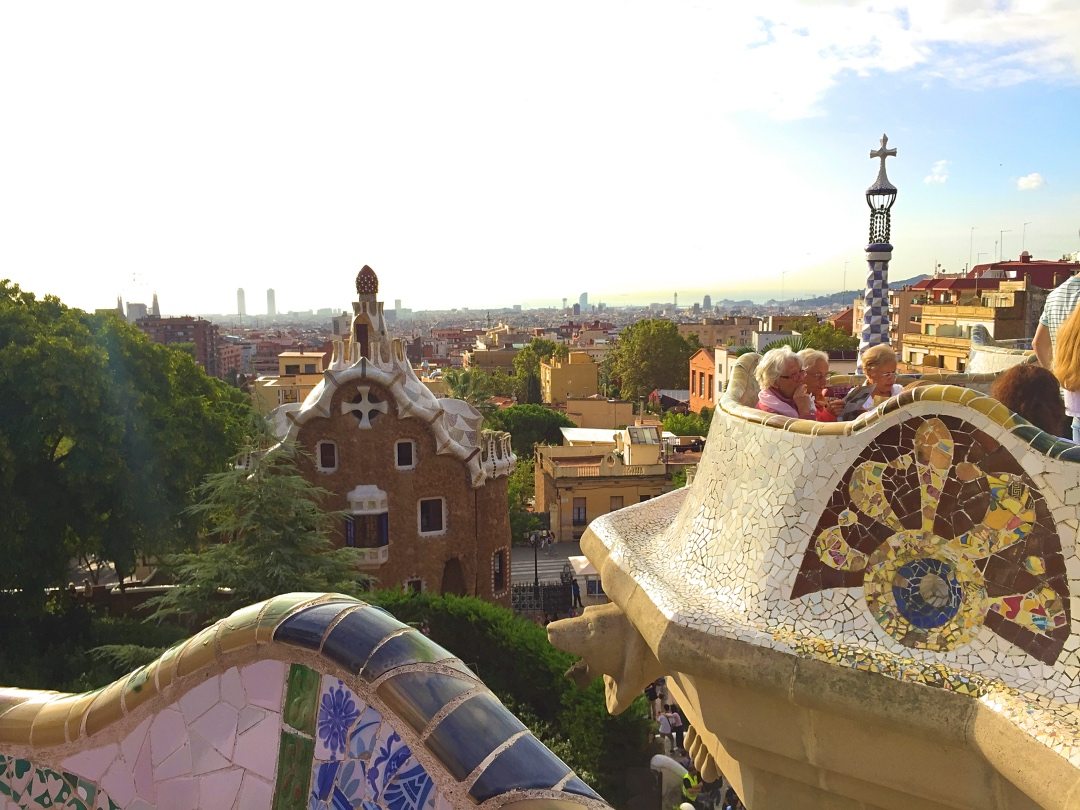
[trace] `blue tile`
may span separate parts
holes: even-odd
[[[527,728],[491,695],[487,693],[481,693],[466,701],[449,713],[427,737],[426,744],[435,756],[439,758],[459,782],[476,768],[484,758],[510,737]]]
[[[520,738],[495,758],[481,774],[470,791],[470,796],[478,803],[512,790],[527,789],[550,789],[570,772],[569,767],[559,759],[533,736],[528,735]]]
[[[326,639],[323,649],[324,655],[354,673],[361,669],[376,646],[388,635],[406,626],[384,611],[366,606],[345,616],[333,629]]]
[[[562,788],[563,791],[580,795],[599,800],[604,801],[602,797],[594,791],[578,777],[574,776]]]
[[[361,673],[361,677],[368,681],[374,681],[393,668],[407,664],[421,662],[433,662],[453,658],[453,655],[418,632],[411,631],[390,639],[380,646],[370,657]]]
[[[430,671],[421,670],[404,673],[389,679],[378,687],[377,694],[392,710],[415,730],[420,733],[435,715],[450,701],[479,684],[475,681]]]
[[[285,643],[317,650],[328,627],[344,609],[355,606],[355,601],[338,600],[307,608],[288,617],[275,629],[273,638],[277,642]]]

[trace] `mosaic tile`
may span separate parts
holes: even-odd
[[[307,807],[307,800],[311,778],[311,764],[313,760],[314,744],[311,739],[289,732],[281,732],[277,772],[274,794],[273,810],[301,810]]]
[[[552,788],[570,772],[567,766],[531,735],[524,735],[497,755],[493,761],[483,770],[470,789],[469,794],[475,801],[482,802],[496,795],[513,790]]]
[[[392,633],[407,627],[385,612],[369,606],[350,612],[332,630],[326,640],[324,654],[351,672],[358,672],[381,641]]]
[[[296,730],[313,737],[315,731],[315,714],[319,696],[320,678],[318,673],[303,665],[293,663],[289,670],[283,716],[284,722]]]
[[[477,686],[476,682],[462,678],[435,672],[421,670],[403,673],[386,681],[379,686],[377,694],[402,720],[418,732],[422,731],[438,711],[453,699]]]

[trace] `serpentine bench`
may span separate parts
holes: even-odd
[[[620,712],[653,679],[663,674],[694,728],[686,744],[706,779],[724,772],[751,808],[1063,808],[1080,806],[1080,643],[1076,623],[1080,568],[1075,540],[1080,514],[1080,447],[1041,431],[984,394],[993,375],[955,376],[904,392],[851,423],[815,423],[754,410],[756,353],[741,357],[715,413],[697,475],[689,487],[594,520],[582,539],[582,549],[599,572],[610,603],[548,627],[554,645],[584,657],[589,674],[605,675],[609,711]]]

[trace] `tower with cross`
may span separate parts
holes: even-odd
[[[886,170],[886,159],[897,155],[897,148],[888,148],[888,137],[884,133],[881,138],[880,147],[870,152],[870,158],[881,160],[876,180],[864,193],[870,212],[869,240],[866,251],[868,265],[863,304],[863,318],[860,339],[857,372],[861,372],[861,358],[864,351],[872,346],[889,342],[890,321],[888,291],[888,268],[891,258],[892,246],[890,242],[891,220],[891,210],[897,195],[897,188],[889,181]]]

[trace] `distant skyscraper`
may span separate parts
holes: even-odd
[[[712,307],[711,296],[706,294],[703,298],[703,302],[702,305],[704,309],[709,309]]]
[[[677,310],[678,308],[678,295],[676,291],[674,294],[673,304],[675,309]]]
[[[273,288],[269,288],[266,293],[267,307],[267,314],[270,318],[276,316],[276,308],[275,291]]]
[[[243,317],[246,315],[245,294],[243,288],[238,288],[237,293],[237,309],[239,317]]]
[[[155,292],[152,297],[152,301],[150,313],[150,316],[156,318],[161,318],[158,297]]]
[[[122,318],[125,317],[125,311],[123,302],[121,296],[118,296],[117,301],[117,312]]]
[[[146,304],[140,303],[134,303],[129,301],[126,306],[127,308],[127,318],[128,322],[133,323],[140,319],[147,317],[148,313]]]
[[[567,308],[567,298],[564,297],[562,300],[562,309],[565,311]]]
[[[579,298],[579,305],[581,311],[586,311],[588,307],[588,296],[587,292],[583,292]]]

